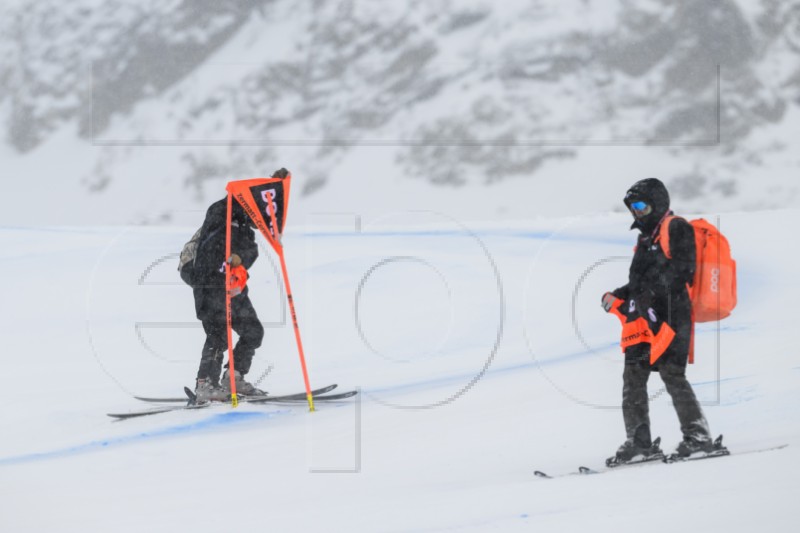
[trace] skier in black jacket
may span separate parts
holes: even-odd
[[[220,376],[223,356],[228,347],[227,332],[225,282],[227,197],[212,204],[209,208],[198,239],[192,283],[197,317],[202,323],[206,336],[197,376],[196,392],[198,401],[226,400],[230,393],[230,377],[226,369],[220,387]],[[244,395],[265,394],[244,379],[250,368],[255,351],[261,344],[265,332],[248,295],[248,289],[245,285],[242,292],[231,297],[232,328],[240,337],[233,351],[236,391]],[[254,224],[237,201],[232,201],[231,255],[228,259],[232,268],[241,266],[248,270],[258,257],[258,249],[255,239]]]
[[[664,219],[672,214],[668,191],[662,182],[652,177],[636,182],[626,193],[624,203],[635,219],[631,228],[640,230],[636,249],[629,272],[628,284],[604,295],[602,301],[605,310],[616,314],[623,322],[623,346],[625,350],[622,409],[627,438],[610,461],[616,463],[628,462],[635,457],[661,452],[653,447],[651,439],[647,387],[650,371],[658,371],[674,404],[680,422],[683,439],[677,450],[678,455],[687,456],[699,451],[710,451],[713,447],[707,422],[685,373],[693,338],[692,307],[688,288],[693,282],[696,259],[694,230],[685,219],[672,218],[668,229],[672,259],[667,258],[659,243],[659,232]]]

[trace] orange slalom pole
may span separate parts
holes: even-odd
[[[231,251],[232,201],[232,195],[228,192],[227,205],[225,267],[225,286],[226,308],[226,319],[228,350],[228,368],[230,380],[231,402],[233,408],[238,407],[238,400],[236,391],[234,362],[233,351],[232,324],[232,307],[230,290],[229,290],[231,278],[231,267],[230,263]]]
[[[295,309],[282,245],[277,237],[278,233],[278,229],[276,217],[276,210],[273,202],[271,196],[267,195],[267,199],[269,206],[275,240],[275,248],[280,260],[281,268],[291,315],[300,361],[303,374],[309,408],[311,412],[315,411],[308,373]]]
[[[291,290],[282,246],[281,245],[278,252],[289,305],[299,354],[309,406],[309,410],[313,412],[315,410],[311,391],[309,378],[298,323]]]

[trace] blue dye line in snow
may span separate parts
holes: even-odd
[[[494,377],[504,374],[548,366],[564,364],[600,353],[620,345],[617,343],[612,343],[599,349],[590,351],[583,350],[545,359],[533,359],[529,361],[508,366],[489,368],[484,377]],[[396,393],[406,390],[422,389],[447,385],[453,383],[467,383],[477,375],[463,373],[458,375],[453,375],[421,381],[365,390],[363,391],[368,394],[385,393]]]
[[[502,367],[490,367],[484,376],[485,378],[493,377],[508,373],[571,363],[619,347],[619,342],[612,342],[593,350],[583,350],[546,358],[547,359],[533,358],[529,361]],[[475,377],[476,373],[471,374],[464,373],[457,375],[453,375],[421,381],[371,389],[364,389],[363,392],[368,394],[391,393],[398,393],[402,391],[415,390],[448,385],[454,383],[461,383],[465,384]],[[692,385],[701,386],[744,379],[750,376],[742,376],[697,383]],[[730,326],[720,328],[720,331],[744,331],[752,328],[745,326]],[[697,334],[709,334],[716,333],[716,327],[696,331]]]
[[[257,419],[268,419],[291,411],[285,410],[271,412],[235,411],[217,414],[193,423],[167,427],[156,430],[98,440],[65,448],[16,456],[0,458],[0,466],[11,465],[72,456],[79,454],[107,449],[111,447],[135,443],[165,437],[181,435],[248,422]],[[543,359],[536,359],[526,362],[499,368],[490,368],[485,375],[489,378],[512,372],[568,363],[619,347],[617,342],[613,342],[591,351],[583,350]],[[460,374],[423,381],[367,390],[363,392],[372,394],[384,392],[397,393],[404,390],[435,387],[455,382],[466,382],[475,376],[471,374]],[[703,382],[693,383],[697,387],[741,380],[750,376],[739,376]],[[749,329],[748,327],[722,328],[737,331]],[[713,333],[717,329],[712,329],[702,333]]]
[[[166,437],[182,435],[244,423],[259,419],[268,419],[290,411],[282,410],[280,411],[260,412],[248,411],[220,413],[195,422],[127,435],[97,440],[64,448],[22,455],[0,458],[0,466],[12,465],[73,456],[80,454],[108,449],[112,447],[130,444]]]
[[[738,381],[752,377],[751,375],[742,375],[744,376],[739,376],[724,378],[701,382],[693,382],[691,383],[693,387],[701,387],[711,385],[715,385],[723,383],[730,382]]]

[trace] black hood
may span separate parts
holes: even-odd
[[[627,192],[624,199],[624,202],[629,211],[631,203],[638,201],[644,201],[653,207],[653,211],[646,216],[635,220],[630,229],[638,229],[644,233],[652,233],[666,214],[670,211],[670,200],[668,192],[664,184],[659,180],[655,178],[648,178],[636,182]]]

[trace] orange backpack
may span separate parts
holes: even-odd
[[[696,266],[693,286],[688,289],[693,306],[694,321],[699,322],[708,322],[717,321],[729,316],[737,303],[736,262],[732,258],[729,243],[716,227],[703,218],[690,221],[695,233],[696,247]],[[665,218],[660,229],[659,237],[662,249],[668,259],[672,258],[669,245],[669,224],[676,216],[670,216]]]

